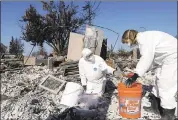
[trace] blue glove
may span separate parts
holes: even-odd
[[[126,86],[129,87],[136,81],[139,76],[137,75],[139,74],[134,73],[134,75],[126,80],[125,83]]]

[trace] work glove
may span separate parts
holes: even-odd
[[[118,78],[122,77],[122,73],[120,69],[121,68],[116,68],[116,69],[113,73],[114,77]]]
[[[126,86],[129,87],[136,81],[139,76],[137,75],[139,74],[134,73],[134,75],[126,80],[125,83]]]

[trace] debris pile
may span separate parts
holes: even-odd
[[[41,78],[49,74],[52,74],[52,71],[50,71],[44,67],[39,67],[35,66],[33,67],[27,67],[20,71],[16,71],[15,73],[7,72],[3,73],[2,76],[2,85],[1,94],[2,96],[6,96],[5,99],[2,99],[1,108],[1,119],[5,120],[11,118],[16,119],[18,118],[22,120],[29,119],[33,119],[35,120],[40,118],[42,119],[46,119],[50,113],[55,107],[58,103],[60,99],[60,93],[57,95],[51,94],[51,93],[40,88],[38,86],[41,81]]]
[[[73,82],[80,83],[80,80],[78,70],[78,61],[72,62],[62,63],[60,67],[55,68],[51,70],[46,66],[30,66],[26,67],[22,70],[13,71],[7,71],[4,73],[2,73],[1,81],[2,85],[1,92],[2,99],[1,104],[1,119],[6,120],[11,118],[14,119],[25,120],[23,119],[36,120],[56,120],[53,118],[57,115],[58,119],[60,116],[63,109],[67,113],[62,117],[66,118],[66,114],[71,114],[69,111],[77,112],[81,118],[81,112],[89,114],[90,112],[93,113],[93,111],[88,111],[87,106],[80,104],[79,108],[69,108],[71,109],[65,107],[60,104],[61,96],[62,98],[63,88],[56,94],[51,93],[51,92],[38,86],[43,82],[43,78],[45,78],[49,75],[52,75],[59,79],[63,79],[67,82]],[[103,97],[99,99],[99,103],[97,103],[97,107],[90,107],[90,109],[95,110],[96,115],[94,119],[99,120],[103,120],[106,118],[110,120],[122,118],[119,114],[118,109],[118,104],[117,85],[119,81],[112,77],[108,75],[108,79],[113,82],[108,82],[106,86],[106,92]],[[150,77],[151,73],[148,73],[143,77],[145,85],[151,84],[152,77]],[[151,115],[143,110],[142,114],[142,119]],[[96,103],[96,100],[94,100],[86,103]],[[145,99],[142,100],[143,105],[146,104]],[[149,81],[148,83],[148,79],[150,79]],[[126,71],[128,70],[123,69]],[[70,116],[72,115],[67,115]]]
[[[80,61],[70,61],[72,62],[68,62],[60,64],[60,69],[61,67],[60,72],[61,70],[63,74],[62,74],[66,81],[69,82],[75,82],[80,83],[80,78],[79,73],[78,62]]]
[[[23,56],[19,56],[8,54],[2,54],[1,57],[1,64],[0,69],[1,67],[0,72],[10,71],[14,69],[21,69],[23,65],[23,59],[22,61]]]
[[[1,55],[1,86],[2,84],[1,93],[1,119],[4,120],[14,119],[23,120],[108,120],[123,119],[119,114],[119,110],[118,108],[119,104],[118,97],[119,99],[117,87],[119,82],[123,82],[128,78],[124,78],[116,79],[111,75],[107,75],[107,80],[105,90],[105,92],[102,97],[100,97],[83,93],[83,89],[80,78],[78,64],[82,53],[83,47],[91,49],[95,55],[99,55],[103,58],[106,58],[107,44],[107,39],[104,40],[104,32],[101,30],[92,26],[87,25],[85,35],[74,33],[70,33],[67,56],[61,56],[55,57],[51,54],[48,58],[40,55],[36,57],[29,56],[22,59],[21,55],[17,57],[13,55]],[[121,49],[118,53],[113,53],[112,51],[109,55],[109,59],[105,62],[111,67],[116,68],[118,67],[126,74],[130,72],[134,72],[137,62],[137,50],[131,51],[129,52]],[[150,111],[145,111],[143,106],[150,106],[147,95],[151,90],[154,85],[155,78],[154,71],[150,71],[136,81],[142,83],[143,87],[142,99],[141,104],[141,119],[155,119],[161,117],[155,114]],[[76,88],[75,92],[77,91],[79,94],[75,95],[72,94],[68,95],[69,93],[66,89],[67,88]],[[79,92],[77,90],[77,84],[81,88]],[[68,106],[64,105],[65,102],[69,103]],[[65,92],[66,94],[70,97],[63,96]],[[65,62],[66,58],[71,61]],[[69,82],[74,84],[72,84],[69,86]],[[178,95],[175,95],[176,100]],[[75,101],[75,97],[78,99]]]
[[[132,60],[126,59],[117,59],[115,60],[114,61],[116,66],[118,67],[123,71],[126,69],[124,68],[134,69],[136,67],[136,63],[138,63]]]

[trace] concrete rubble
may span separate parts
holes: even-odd
[[[0,68],[0,73],[7,71],[13,71],[15,69],[21,69],[23,67],[23,63],[22,56],[15,55],[9,54],[1,54],[1,62],[0,66],[1,70]]]
[[[119,114],[118,107],[117,83],[121,80],[117,80],[111,76],[107,76],[109,80],[110,78],[110,82],[107,82],[106,91],[103,97],[98,100],[86,96],[83,98],[89,98],[90,101],[84,102],[88,104],[79,104],[79,108],[74,108],[68,109],[64,107],[61,108],[60,102],[61,96],[62,98],[63,88],[56,94],[54,94],[49,91],[39,87],[40,84],[43,80],[43,78],[49,75],[65,80],[67,82],[75,82],[80,84],[80,80],[78,70],[78,60],[73,62],[69,62],[63,63],[58,67],[56,67],[52,70],[47,68],[49,66],[29,66],[25,67],[21,70],[11,71],[7,71],[1,74],[1,86],[2,84],[1,93],[1,120],[15,119],[24,120],[57,120],[57,118],[55,119],[54,118],[55,115],[61,115],[61,109],[71,111],[71,110],[76,113],[81,117],[82,116],[90,115],[90,113],[93,118],[90,119],[102,120],[106,119],[110,120],[117,119],[123,119]],[[152,85],[155,78],[153,72],[148,72],[144,77],[139,80],[144,86],[144,96],[150,90]],[[159,118],[159,116],[145,111],[142,109],[142,119],[152,119]],[[143,96],[142,102],[142,106],[149,106],[150,104],[147,98]],[[129,70],[134,70],[127,67],[122,68],[125,73],[130,72]],[[127,64],[130,62],[121,63],[121,62],[116,65]],[[98,114],[94,117],[93,115],[93,111]],[[132,64],[134,63],[129,63]],[[126,65],[121,65],[124,66]]]
[[[80,78],[79,73],[78,62],[80,61],[71,61],[73,62],[68,62],[60,64],[61,69],[60,70],[62,71],[62,75],[67,82],[75,82],[80,83]]]

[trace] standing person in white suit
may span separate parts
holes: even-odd
[[[156,79],[157,77],[156,84],[156,92],[152,94],[154,94],[156,98],[160,98],[161,102],[160,104],[161,108],[162,109],[159,109],[161,117],[163,117],[160,119],[172,120],[176,117],[174,115],[178,116],[176,111],[175,113],[175,108],[177,108],[177,103],[174,97],[177,91],[177,39],[174,37],[164,32],[158,31],[152,31],[138,32],[135,30],[126,30],[123,35],[122,38],[122,43],[127,44],[130,46],[138,45],[140,51],[141,57],[136,67],[134,75],[130,78],[126,80],[125,85],[129,87],[132,83],[136,81],[137,78],[142,76],[148,71],[152,64],[153,65],[159,66],[157,68]],[[158,102],[153,104],[155,105],[159,105],[158,101],[154,101],[154,102]]]
[[[105,92],[106,76],[104,75],[109,74],[113,74],[117,77],[118,77],[122,74],[119,68],[118,70],[111,68],[113,67],[108,66],[104,60],[99,56],[98,55],[94,55],[90,49],[86,48],[84,48],[82,52],[82,57],[79,61],[79,72],[81,80],[82,85],[86,91],[86,93],[91,94],[98,94],[100,96]]]

